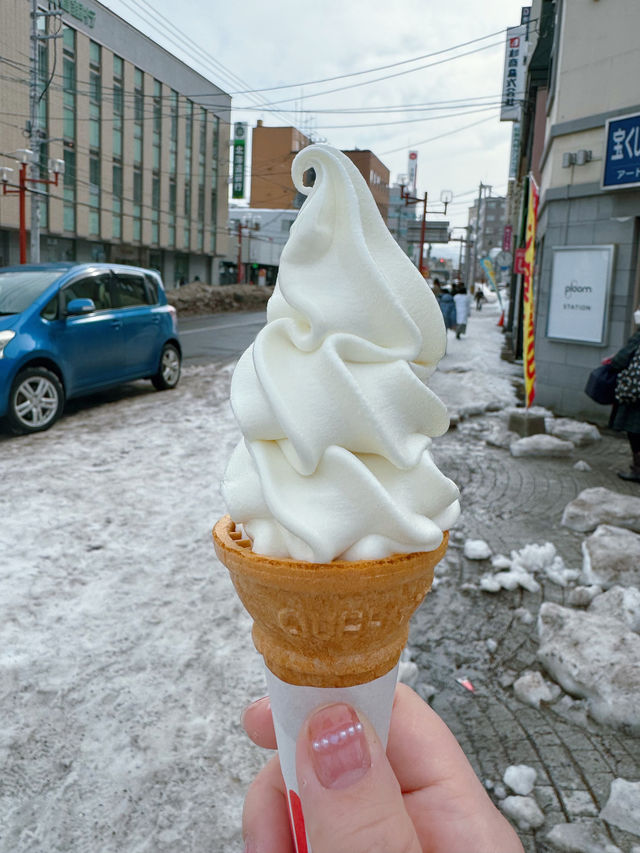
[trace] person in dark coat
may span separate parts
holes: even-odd
[[[448,289],[443,289],[439,301],[445,324],[446,329],[456,329],[456,308],[453,296]]]
[[[640,400],[632,403],[615,403],[612,412],[609,424],[613,429],[620,431],[626,431],[631,448],[633,461],[628,472],[618,472],[618,476],[623,479],[640,483]],[[629,364],[633,356],[640,345],[640,328],[639,328],[624,347],[619,350],[612,358],[610,363],[618,371],[625,369]],[[635,324],[640,327],[640,307],[634,313]]]

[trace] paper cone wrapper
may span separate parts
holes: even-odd
[[[228,570],[239,597],[254,621],[252,635],[257,650],[263,655],[275,721],[281,765],[290,796],[291,817],[298,853],[308,853],[295,773],[295,743],[301,725],[312,709],[328,702],[345,701],[366,714],[386,744],[399,658],[408,638],[409,620],[431,587],[435,567],[446,551],[449,533],[444,531],[442,543],[435,551],[398,554],[377,560],[335,561],[325,564],[270,557],[253,553],[250,540],[244,538],[229,516],[224,516],[213,529],[215,551]]]
[[[300,800],[296,771],[296,743],[299,732],[305,720],[313,710],[321,706],[338,702],[348,703],[358,711],[364,712],[374,727],[378,736],[385,747],[387,740],[398,669],[397,664],[390,672],[368,683],[341,688],[313,687],[288,684],[278,678],[266,668],[266,681],[271,704],[281,769],[287,792],[291,825],[297,853],[311,853],[311,848],[307,837]]]

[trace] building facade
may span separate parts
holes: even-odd
[[[531,17],[541,22],[530,43],[529,74],[519,174],[521,180],[532,172],[540,190],[534,281],[535,319],[536,402],[559,413],[604,422],[611,411],[592,402],[583,391],[588,374],[604,357],[622,347],[634,329],[632,313],[640,301],[639,237],[640,233],[640,97],[637,81],[640,70],[640,47],[636,35],[640,20],[640,5],[634,0],[617,0],[613,15],[610,3],[589,0],[533,0]],[[623,173],[629,164],[631,178]]]
[[[291,178],[291,165],[298,151],[312,143],[311,139],[294,127],[267,127],[259,120],[252,133],[251,176],[250,207],[279,210],[290,208],[300,208],[306,197],[294,188]],[[372,151],[355,149],[342,151],[356,166],[366,181],[383,218],[387,223],[389,202],[389,171]]]
[[[310,138],[294,127],[266,127],[260,119],[252,132],[251,175],[250,204],[251,208],[274,209],[299,208],[304,200],[304,195],[298,193],[291,179],[291,165],[298,151],[312,143]]]
[[[229,146],[230,96],[95,0],[55,0],[38,5],[38,98],[39,150],[33,153],[44,179],[50,158],[64,162],[64,172],[58,185],[39,198],[40,260],[108,261],[139,264],[159,269],[168,287],[198,275],[201,280],[218,284],[220,257],[227,253],[227,186]],[[19,168],[12,155],[30,146],[24,132],[29,119],[30,3],[25,0],[4,0],[0,6],[0,40],[4,71],[1,92],[0,150],[1,166]],[[19,216],[17,196],[0,194],[0,264],[18,263]],[[27,228],[30,224],[31,192],[27,192]]]
[[[342,151],[354,164],[364,178],[370,190],[385,223],[388,221],[389,203],[389,190],[390,174],[389,170],[372,151],[368,150],[353,149]]]
[[[482,259],[489,256],[493,249],[502,248],[506,211],[506,197],[490,195],[490,187],[481,186],[481,191],[475,204],[470,207],[468,212],[467,239],[467,253],[465,267],[465,277],[468,282],[484,281],[486,276],[481,263]]]

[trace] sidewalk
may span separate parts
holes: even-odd
[[[584,851],[618,849],[628,852],[640,839],[598,819],[616,777],[640,781],[640,738],[593,722],[585,705],[557,688],[542,669],[544,682],[538,694],[529,675],[516,691],[513,686],[524,673],[540,670],[537,618],[544,602],[568,605],[579,578],[563,587],[536,573],[539,590],[532,592],[519,587],[492,595],[478,588],[481,575],[497,571],[489,561],[465,558],[464,545],[467,540],[485,540],[493,557],[522,549],[524,545],[552,543],[567,568],[581,569],[584,535],[560,524],[564,508],[584,489],[600,486],[622,494],[640,497],[640,487],[620,480],[614,473],[630,464],[627,439],[610,433],[590,445],[576,448],[569,458],[514,458],[507,447],[495,447],[486,441],[505,427],[505,410],[476,412],[515,404],[522,367],[499,359],[501,332],[496,326],[499,309],[487,305],[482,312],[472,312],[466,337],[459,341],[449,332],[448,352],[431,384],[453,413],[463,416],[455,429],[433,443],[437,465],[461,487],[463,510],[438,584],[415,618],[410,637],[410,653],[418,668],[414,684],[453,729],[482,779],[489,783],[496,803],[505,803],[505,794],[514,794],[501,783],[507,766],[527,764],[537,772],[533,796],[543,815],[531,817],[530,804],[517,800],[504,807],[519,830],[527,851],[563,850]],[[469,679],[477,692],[466,691],[455,679]],[[578,460],[586,461],[592,470],[584,471],[573,467]],[[543,818],[540,827],[523,828],[530,818],[534,823]]]
[[[224,511],[218,485],[238,433],[228,403],[230,364],[189,365],[177,390],[157,395],[145,382],[73,406],[51,432],[15,439],[0,435],[4,488],[0,493],[1,598],[0,603],[0,753],[4,764],[0,799],[0,853],[98,850],[102,853],[186,853],[193,850],[222,853],[241,848],[240,823],[244,791],[266,757],[247,740],[238,722],[242,707],[265,692],[262,664],[250,640],[250,622],[211,546],[210,527]],[[451,409],[458,424],[432,446],[437,465],[461,487],[463,512],[431,593],[414,618],[403,674],[448,722],[492,794],[519,826],[527,851],[625,851],[640,846],[640,828],[633,824],[636,837],[599,818],[615,779],[640,780],[639,738],[593,720],[589,706],[556,687],[540,663],[537,621],[542,605],[570,603],[579,579],[560,587],[543,565],[549,548],[528,552],[516,588],[487,592],[497,568],[468,544],[483,539],[492,555],[511,565],[510,551],[551,542],[569,570],[581,568],[583,535],[560,524],[564,507],[584,489],[601,485],[623,494],[640,496],[640,488],[617,479],[615,469],[628,464],[627,442],[610,434],[562,459],[515,458],[504,445],[505,407],[516,403],[520,368],[501,359],[497,309],[472,310],[466,338],[449,336],[449,350],[430,384]],[[538,775],[531,798],[510,802],[501,779],[508,766],[526,764]],[[586,613],[585,603],[566,608],[577,617]],[[590,464],[589,472],[573,468],[579,458]],[[475,694],[458,684],[457,679],[470,679]]]

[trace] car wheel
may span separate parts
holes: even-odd
[[[152,378],[152,383],[157,390],[165,390],[173,388],[177,385],[180,377],[181,369],[181,358],[180,353],[174,344],[166,343],[163,348],[160,360],[160,367],[158,371]]]
[[[33,367],[24,370],[17,375],[12,387],[7,415],[10,426],[17,433],[33,433],[48,430],[60,416],[64,406],[64,392],[59,379],[53,372],[41,367]]]

